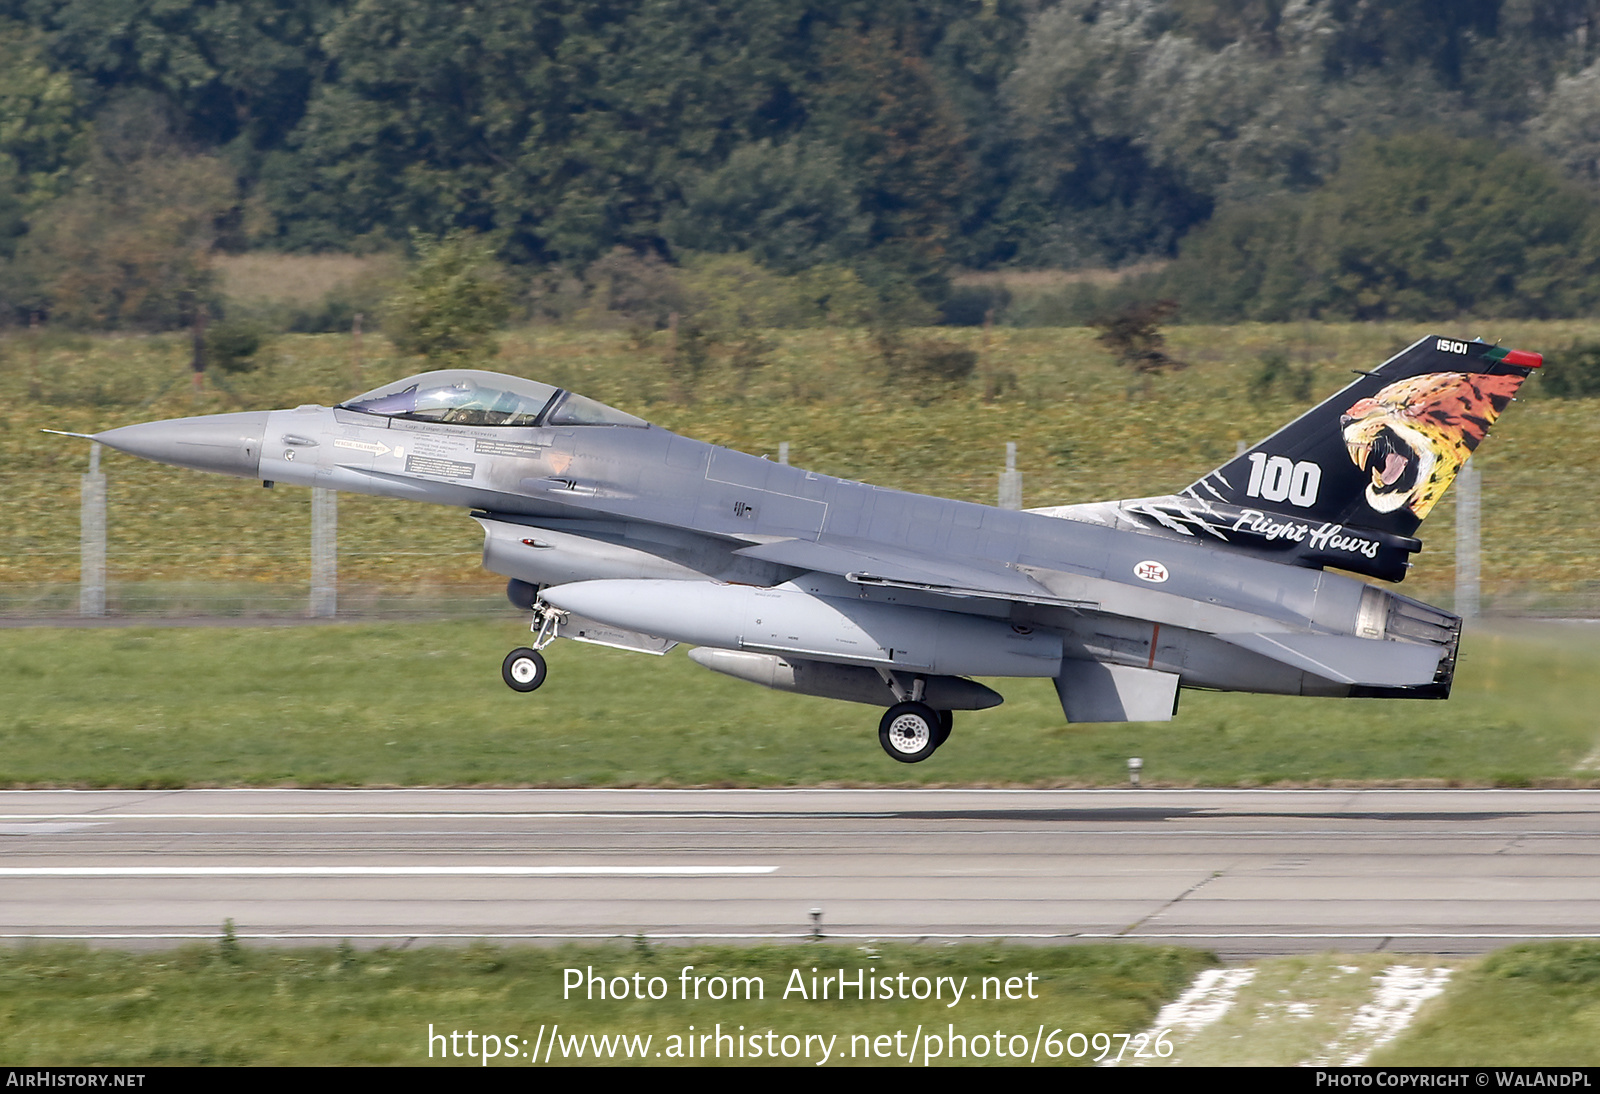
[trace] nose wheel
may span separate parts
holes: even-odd
[[[502,677],[507,686],[519,692],[531,692],[537,689],[544,683],[547,676],[547,666],[542,654],[533,649],[524,647],[513,650],[505,658],[502,665]]]
[[[912,701],[899,703],[887,710],[880,722],[879,735],[881,746],[890,757],[902,763],[917,763],[931,756],[949,737],[953,723],[953,714],[949,711],[938,711],[921,702]]]

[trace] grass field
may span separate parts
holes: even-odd
[[[790,442],[792,463],[893,488],[992,502],[1006,442],[1017,441],[1027,506],[1164,493],[1181,487],[1305,409],[1303,402],[1255,386],[1263,354],[1278,351],[1311,370],[1313,397],[1323,397],[1427,331],[1412,326],[1301,324],[1171,328],[1171,349],[1192,367],[1160,378],[1145,392],[1083,329],[941,330],[927,335],[969,344],[982,354],[975,377],[961,385],[898,384],[887,381],[868,332],[830,329],[776,331],[766,365],[745,373],[715,359],[693,384],[668,364],[667,336],[549,329],[509,333],[492,367],[569,386],[688,435],[760,454]],[[39,433],[41,427],[89,432],[131,422],[219,411],[331,403],[424,366],[393,357],[381,338],[368,334],[359,355],[349,336],[284,336],[264,350],[254,373],[211,377],[197,399],[187,374],[188,342],[179,336],[95,338],[19,334],[0,343],[0,585],[68,584],[77,578],[78,477],[87,467],[83,442]],[[1537,379],[1474,458],[1484,474],[1485,593],[1503,605],[1598,594],[1600,495],[1587,485],[1600,461],[1600,422],[1592,402],[1539,398]],[[291,583],[307,576],[308,491],[260,487],[107,454],[112,581]],[[365,585],[481,587],[479,530],[463,514],[348,494],[341,499],[341,579]],[[1446,601],[1453,583],[1453,510],[1449,495],[1421,531],[1426,544],[1404,591]],[[1498,323],[1489,335],[1546,351],[1600,333],[1600,323]]]
[[[0,786],[460,785],[619,786],[960,785],[1081,786],[1125,784],[1127,757],[1142,757],[1146,785],[1600,785],[1595,702],[1600,669],[1600,629],[1577,625],[1467,633],[1451,701],[1328,700],[1186,692],[1174,723],[1067,724],[1048,680],[994,681],[1008,701],[994,710],[958,714],[952,741],[926,763],[902,766],[883,755],[876,740],[878,708],[773,692],[703,670],[677,650],[661,659],[562,641],[548,651],[552,678],[531,696],[513,693],[498,678],[501,657],[528,636],[508,607],[508,621],[243,628],[0,629]]]
[[[0,952],[0,1060],[11,1066],[476,1064],[533,1065],[535,1044],[550,1050],[550,1063],[627,1063],[624,1051],[598,1061],[583,1035],[652,1038],[647,1049],[634,1042],[634,1063],[718,1063],[702,1056],[723,1032],[722,1063],[768,1063],[769,1043],[781,1063],[829,1064],[903,1064],[919,1027],[948,1044],[950,1027],[965,1037],[966,1063],[1011,1064],[1018,1034],[1033,1042],[1043,1033],[1136,1033],[1213,958],[1192,950],[1130,946],[1023,948],[986,944],[933,948],[817,945],[734,949],[610,947],[424,949],[419,951],[257,950],[224,944],[165,953],[135,954],[50,947]],[[969,996],[952,1008],[949,983],[941,984],[942,999],[911,1000],[812,998],[812,977],[841,970],[851,986],[861,969],[874,981],[893,976],[895,995],[928,990],[914,978],[953,977]],[[590,999],[587,988],[564,997],[569,967],[604,978],[629,977],[630,999]],[[760,979],[762,993],[755,1001],[709,1000],[719,976],[727,995],[734,976]],[[1044,1046],[1037,1063],[1092,1064],[1092,1055],[1074,1041],[1077,1057]],[[499,1057],[472,1060],[465,1033],[492,1034]],[[684,965],[706,980],[700,1000],[685,999]],[[653,987],[663,998],[631,998],[633,974],[648,997]],[[460,1033],[454,1042],[429,1041],[430,1024],[435,1034]]]
[[[1019,947],[987,942],[946,947],[814,944],[731,948],[624,944],[548,947],[428,947],[416,950],[266,949],[242,946],[223,934],[215,944],[139,954],[50,945],[0,951],[0,1059],[10,1066],[367,1065],[521,1066],[647,1063],[897,1066],[949,1065],[1088,1064],[1121,1054],[1121,1065],[1291,1066],[1361,1057],[1386,1033],[1357,1019],[1383,971],[1401,964],[1453,973],[1442,995],[1425,1003],[1411,1024],[1365,1059],[1367,1066],[1596,1067],[1600,1060],[1600,943],[1558,942],[1519,945],[1476,960],[1441,961],[1394,954],[1320,954],[1260,960],[1221,1015],[1171,1026],[1156,1042],[1158,1012],[1216,959],[1194,950],[1134,945]],[[819,999],[822,977],[843,972],[848,992]],[[1139,1060],[1139,1045],[1168,1057]]]
[[[1600,941],[1582,940],[1522,945],[1497,952],[1464,972],[1442,997],[1426,1008],[1404,1037],[1369,1061],[1376,1066],[1465,1065],[1600,1067]]]

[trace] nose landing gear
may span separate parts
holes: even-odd
[[[520,647],[511,651],[502,662],[502,678],[506,685],[516,691],[526,693],[537,690],[547,679],[547,664],[540,651],[556,639],[564,614],[540,602],[533,604],[533,617],[530,629],[536,636],[532,647]]]

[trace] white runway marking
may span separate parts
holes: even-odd
[[[657,818],[728,819],[891,819],[898,815],[893,813],[834,812],[776,813],[744,812],[596,812],[511,812],[489,811],[425,812],[366,812],[173,813],[140,813],[0,814],[0,821],[90,821],[98,823],[121,820],[229,820],[422,819],[472,819],[483,820],[528,819],[539,820],[562,819],[603,819],[636,820]]]
[[[675,866],[514,866],[489,865],[473,866],[329,866],[293,865],[289,866],[146,866],[10,867],[0,868],[0,877],[184,877],[323,876],[337,877],[368,876],[726,876],[773,874],[778,866],[723,866],[701,865]]]

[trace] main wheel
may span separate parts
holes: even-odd
[[[920,762],[933,754],[940,742],[940,722],[939,713],[925,704],[918,702],[903,702],[889,708],[881,719],[879,733],[880,743],[887,754],[898,762],[909,763]]]
[[[539,688],[545,681],[547,674],[547,668],[545,660],[540,653],[530,648],[519,648],[510,652],[503,661],[502,670],[502,677],[507,686],[519,692],[531,692]]]
[[[949,738],[953,728],[953,712],[948,710],[937,710],[939,721],[939,731],[936,737],[936,747],[941,747]]]

